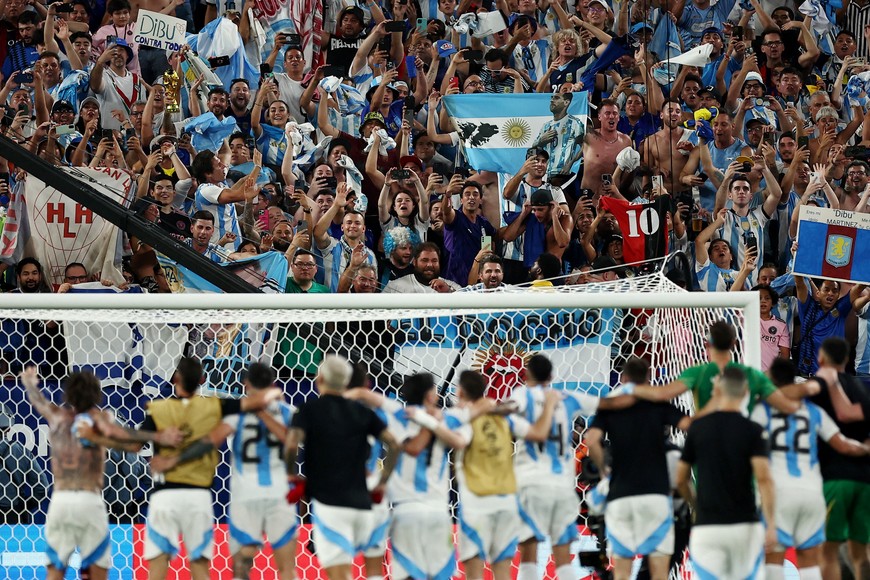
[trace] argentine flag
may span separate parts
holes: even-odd
[[[475,169],[514,174],[524,164],[526,151],[536,143],[544,125],[553,121],[553,115],[550,111],[550,102],[553,95],[548,93],[516,94],[480,94],[445,95],[443,102],[456,127],[469,164]],[[574,93],[568,108],[568,115],[575,118],[585,128],[589,112],[589,97],[587,92]]]

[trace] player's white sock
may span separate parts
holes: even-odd
[[[516,580],[539,580],[537,564],[533,562],[520,562],[519,567],[518,574]]]
[[[569,564],[564,564],[556,569],[556,575],[558,580],[577,580],[578,576],[577,571],[573,565]]]
[[[783,567],[781,564],[765,564],[765,572],[767,580],[784,580],[784,576]]]
[[[814,567],[800,568],[799,571],[799,576],[800,580],[822,580],[822,575],[821,570],[819,566],[812,566]]]

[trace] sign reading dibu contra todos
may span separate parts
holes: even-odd
[[[138,13],[137,24],[134,39],[139,45],[166,50],[178,51],[185,42],[186,22],[178,18],[141,9]]]

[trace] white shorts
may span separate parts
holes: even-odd
[[[491,564],[506,559],[513,558],[517,548],[519,537],[523,524],[519,515],[518,504],[514,495],[512,504],[503,496],[491,496],[487,497],[476,497],[472,500],[462,499],[460,503],[459,516],[459,557],[462,562],[477,556]]]
[[[288,504],[284,497],[278,498],[252,499],[245,501],[230,501],[229,512],[229,539],[232,553],[237,553],[242,546],[258,546],[263,544],[263,535],[268,539],[273,549],[282,547],[295,537],[298,529],[298,520],[296,506]]]
[[[339,565],[352,563],[356,554],[363,551],[371,537],[373,518],[371,510],[358,509],[345,507],[327,505],[311,499],[310,508],[313,525],[313,535],[315,544],[316,554],[323,568],[328,568]]]
[[[443,579],[452,577],[456,567],[456,552],[453,536],[453,526],[446,506],[432,506],[413,502],[394,506],[390,530],[391,546],[391,577],[400,579],[405,578],[426,578]]]
[[[52,493],[45,524],[46,551],[50,565],[60,570],[66,570],[68,561],[77,546],[82,556],[81,568],[86,568],[92,565],[108,569],[111,563],[111,545],[107,509],[100,494],[87,491],[69,491],[59,490]]]
[[[782,551],[789,547],[800,549],[808,549],[821,544],[825,541],[825,526],[827,511],[824,495],[821,490],[814,491],[810,489],[776,486],[776,520],[778,541]]]
[[[213,556],[213,512],[211,491],[206,489],[163,489],[151,494],[147,518],[145,544],[143,555],[147,561],[164,554],[174,557],[179,551],[179,536],[185,543],[190,561],[201,559],[211,560]]]
[[[765,531],[761,523],[741,523],[725,525],[701,525],[692,528],[689,545],[689,552],[692,566],[696,577],[702,580],[711,579],[727,580],[751,578],[759,578],[763,573]]]
[[[637,555],[672,555],[674,548],[673,509],[671,497],[659,494],[645,494],[625,497],[607,502],[604,514],[608,544],[608,553],[617,557],[633,559]]]
[[[518,491],[519,511],[523,526],[519,538],[521,542],[533,538],[540,542],[549,537],[553,545],[557,546],[569,544],[578,537],[577,519],[579,507],[578,497],[573,489],[564,489],[552,486],[524,486]]]
[[[391,516],[391,511],[388,503],[386,498],[379,503],[372,503],[372,530],[363,550],[366,557],[377,557],[382,555],[386,552],[387,539]]]

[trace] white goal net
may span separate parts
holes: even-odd
[[[487,378],[491,397],[503,398],[522,380],[523,363],[530,354],[544,353],[554,362],[554,387],[606,395],[617,383],[621,362],[633,354],[650,361],[654,383],[668,382],[686,367],[706,360],[704,341],[710,323],[724,318],[739,328],[738,356],[752,365],[758,353],[758,317],[756,293],[687,293],[658,273],[613,282],[508,292],[431,295],[135,295],[0,295],[0,373],[5,383],[0,395],[0,429],[14,468],[1,482],[6,491],[0,496],[0,562],[9,578],[44,578],[45,546],[42,529],[51,488],[47,426],[30,405],[16,376],[24,365],[38,365],[46,397],[60,403],[63,377],[72,370],[92,370],[102,381],[105,407],[129,427],[142,423],[146,402],[170,394],[170,378],[181,355],[198,356],[208,374],[202,392],[223,397],[240,397],[243,368],[252,361],[271,362],[288,402],[298,404],[315,395],[312,380],[323,353],[338,353],[367,366],[374,389],[394,397],[406,374],[430,371],[449,405],[459,372],[476,368]],[[112,451],[107,457],[104,496],[111,515],[112,578],[147,578],[141,555],[151,479],[148,448],[139,454]],[[228,469],[226,450],[214,483],[217,554],[211,565],[221,578],[232,578],[227,541]],[[308,544],[309,522],[302,522],[297,563],[297,578],[320,578],[320,570]],[[596,550],[582,507],[583,477],[578,477],[578,523],[582,539],[575,552]],[[255,560],[255,578],[277,578],[267,550]],[[178,558],[168,578],[187,579],[187,564]],[[541,567],[554,578],[544,549]],[[578,469],[586,450],[578,444]],[[575,426],[579,444],[584,423]]]

